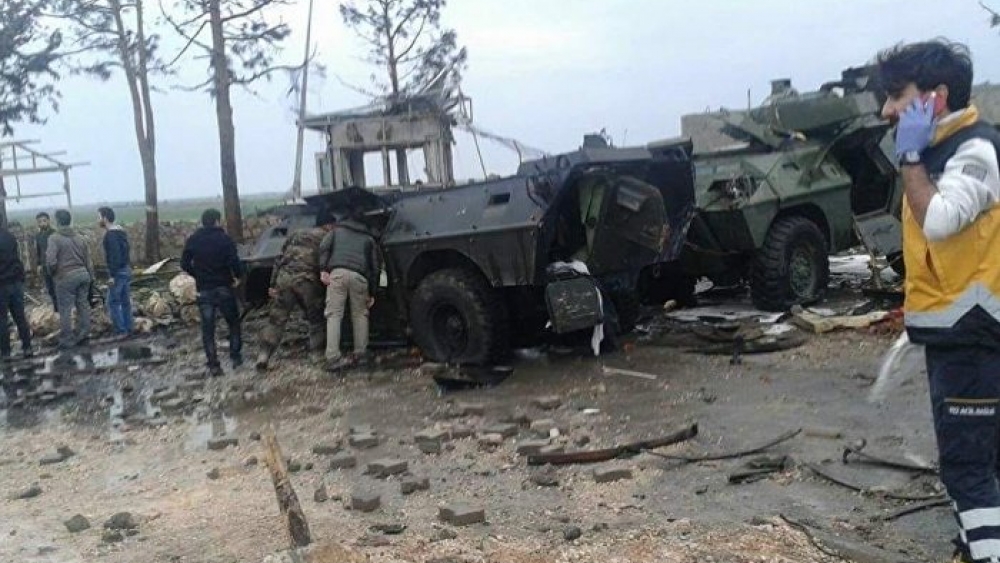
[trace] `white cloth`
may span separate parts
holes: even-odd
[[[982,214],[1000,201],[1000,168],[995,148],[990,140],[975,138],[961,144],[955,154],[949,159],[941,176],[936,182],[938,193],[933,196],[929,204],[923,228],[925,236],[931,241],[940,241],[958,233],[968,226]],[[957,113],[942,119],[942,124],[958,117]]]

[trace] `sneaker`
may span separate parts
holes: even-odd
[[[232,367],[235,370],[239,368],[243,365],[243,360],[241,356],[239,357],[233,358],[231,359]]]
[[[344,369],[350,367],[351,363],[348,357],[342,357],[335,360],[328,360],[325,367],[326,371],[331,372],[339,372]]]
[[[220,377],[224,375],[224,373],[220,365],[209,365],[208,368],[208,372],[211,377]]]

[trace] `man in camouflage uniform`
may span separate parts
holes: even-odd
[[[318,256],[319,247],[324,237],[333,227],[332,217],[320,216],[316,222],[322,226],[296,231],[284,243],[281,254],[273,268],[269,292],[272,302],[270,306],[269,321],[262,334],[261,350],[254,367],[260,371],[266,370],[271,357],[278,348],[287,321],[296,308],[301,308],[309,325],[309,348],[313,351],[323,350],[326,343],[325,325],[326,321],[324,314],[326,290],[320,279]]]

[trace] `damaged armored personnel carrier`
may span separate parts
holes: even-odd
[[[381,192],[350,188],[312,196],[297,212],[289,212],[281,224],[264,233],[248,257],[247,300],[252,302],[266,299],[266,283],[281,241],[293,230],[307,225],[323,208],[339,215],[349,208],[362,209],[380,243],[385,270],[373,314],[373,324],[413,340],[430,360],[484,365],[505,358],[511,346],[538,338],[549,322],[556,334],[588,329],[612,316],[621,329],[628,329],[637,312],[635,290],[641,271],[654,264],[677,259],[694,200],[689,142],[678,142],[634,149],[586,148],[571,154],[533,162],[515,176],[443,189]],[[586,265],[587,275],[578,274],[580,264]]]
[[[683,135],[693,138],[697,210],[689,230],[688,243],[682,257],[683,270],[690,276],[707,276],[719,286],[747,282],[755,305],[766,310],[787,310],[791,305],[816,301],[823,295],[829,280],[829,255],[864,243],[874,254],[888,257],[890,264],[901,274],[901,227],[898,219],[902,196],[894,163],[890,126],[878,116],[884,98],[867,67],[844,70],[841,80],[822,85],[818,91],[798,94],[787,80],[774,81],[772,95],[759,107],[744,111],[724,111],[683,117]]]

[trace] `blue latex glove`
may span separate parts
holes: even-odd
[[[908,152],[921,152],[930,145],[936,125],[934,121],[934,115],[935,95],[933,94],[923,100],[919,97],[915,98],[907,109],[901,114],[897,127],[895,141],[895,151],[897,158]]]

